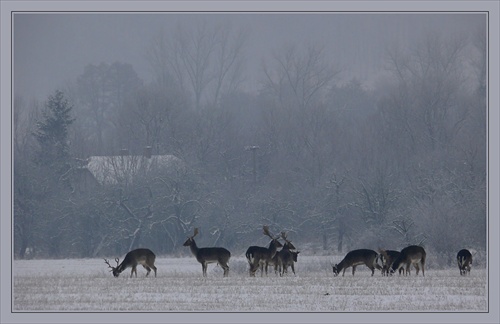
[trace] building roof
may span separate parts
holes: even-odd
[[[86,165],[82,168],[86,168],[95,178],[100,184],[131,183],[136,176],[144,176],[153,171],[164,170],[178,171],[185,166],[182,160],[173,155],[152,155],[150,158],[142,155],[125,155],[123,156],[91,156],[86,161]]]

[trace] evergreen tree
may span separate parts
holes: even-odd
[[[35,161],[40,167],[47,168],[56,176],[62,176],[70,169],[70,150],[68,138],[68,129],[74,120],[71,116],[72,107],[64,95],[60,90],[56,90],[54,95],[50,95],[42,113],[43,119],[36,122],[36,129],[33,134],[37,141],[40,149],[35,154]]]

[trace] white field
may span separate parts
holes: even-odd
[[[261,277],[259,271],[254,278],[248,277],[248,266],[244,257],[233,257],[230,262],[229,277],[223,278],[222,269],[214,264],[209,265],[207,278],[202,277],[201,265],[193,257],[177,258],[156,258],[158,273],[156,279],[152,271],[149,277],[145,277],[146,270],[138,266],[138,277],[129,278],[131,269],[125,270],[118,278],[114,278],[102,259],[40,260],[15,260],[12,265],[13,275],[12,312],[114,312],[118,311],[139,312],[488,312],[487,269],[472,268],[470,277],[461,277],[457,268],[442,270],[427,269],[425,277],[415,275],[414,268],[411,276],[382,277],[378,270],[372,278],[369,269],[359,265],[353,278],[350,267],[344,276],[334,277],[331,268],[331,257],[315,256],[300,256],[296,268],[297,275],[277,276],[271,270],[268,277]]]

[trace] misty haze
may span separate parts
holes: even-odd
[[[351,249],[400,250],[409,245],[423,245],[427,253],[426,276],[434,270],[456,269],[456,253],[463,248],[473,251],[475,270],[487,267],[487,111],[486,90],[487,52],[486,15],[478,13],[358,13],[231,13],[197,14],[163,13],[82,14],[16,13],[13,19],[13,93],[14,214],[13,245],[14,259],[43,259],[98,258],[111,258],[122,257],[134,248],[147,247],[159,257],[188,257],[197,267],[196,277],[202,277],[201,268],[184,243],[198,227],[196,241],[200,247],[216,246],[228,249],[237,261],[251,245],[269,246],[270,237],[263,234],[263,224],[275,235],[285,231],[301,256],[335,256],[336,263]],[[246,262],[230,271],[230,276],[249,276]],[[331,275],[331,264],[321,263]]]

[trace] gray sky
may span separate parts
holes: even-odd
[[[236,28],[247,28],[250,33],[245,52],[249,82],[248,87],[254,87],[258,82],[257,76],[262,60],[270,60],[271,55],[289,43],[303,44],[308,42],[324,45],[332,64],[342,67],[344,79],[356,77],[368,85],[376,79],[377,71],[382,67],[385,48],[394,43],[405,45],[412,44],[425,32],[438,32],[450,37],[455,33],[465,32],[473,35],[475,30],[485,25],[485,15],[481,14],[363,13],[242,13],[220,14],[210,13],[192,14],[170,13],[19,13],[14,15],[14,92],[28,98],[43,100],[56,89],[74,81],[87,64],[112,63],[118,61],[131,64],[142,79],[147,82],[152,78],[144,54],[154,35],[162,30],[169,31],[179,23],[189,25],[202,21],[212,24],[225,22]]]

